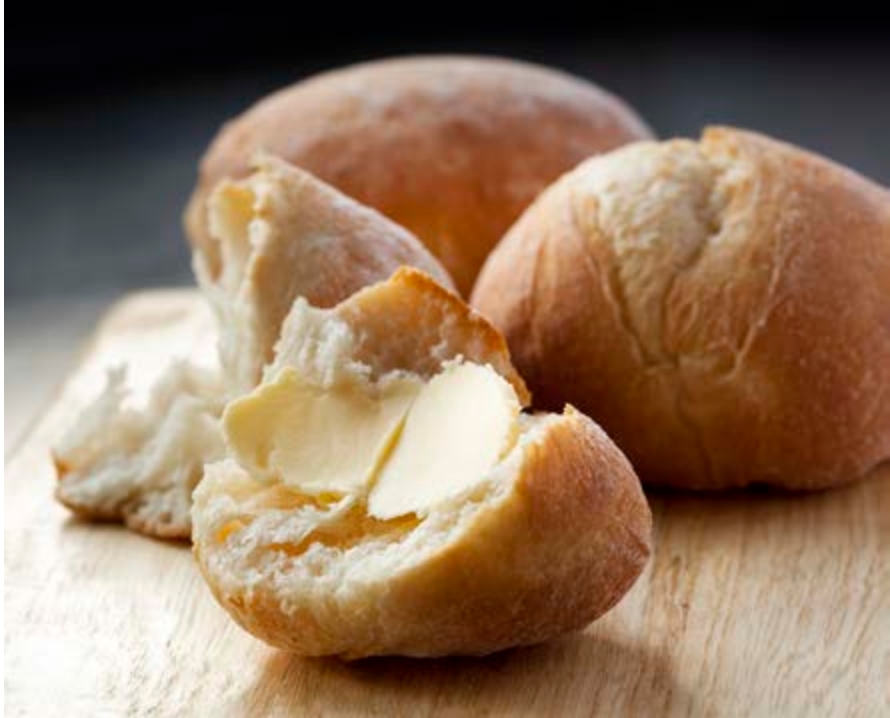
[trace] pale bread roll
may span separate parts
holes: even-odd
[[[194,554],[216,598],[241,626],[270,644],[303,655],[336,655],[350,659],[383,654],[422,656],[485,654],[512,646],[534,643],[586,625],[618,602],[640,573],[651,548],[651,516],[632,467],[596,423],[569,407],[563,415],[518,415],[513,448],[469,487],[424,509],[381,520],[373,515],[376,483],[368,493],[308,494],[288,483],[281,474],[256,474],[231,459],[210,466],[194,497]],[[490,364],[505,378],[516,377],[497,333],[462,303],[416,271],[403,269],[388,282],[362,291],[331,310],[315,310],[300,300],[286,323],[276,362],[267,369],[263,383],[250,397],[234,402],[225,413],[230,445],[239,447],[252,423],[236,421],[247,401],[280,407],[264,396],[287,371],[297,371],[318,387],[322,397],[356,381],[382,383],[388,376],[422,383],[459,356],[463,367]],[[389,338],[376,330],[391,320],[393,307],[433,319],[426,326],[396,318]],[[359,434],[334,427],[330,439],[344,450]],[[421,472],[401,476],[408,496],[424,478]],[[302,431],[312,431],[310,413],[299,413]],[[248,450],[249,467],[267,461]],[[408,441],[407,424],[399,441]],[[459,455],[462,446],[445,447]]]
[[[890,199],[886,190],[829,160],[760,135],[729,128],[710,128],[699,141],[641,142],[586,162],[551,186],[512,228],[487,262],[472,296],[474,305],[505,333],[517,366],[541,407],[558,407],[567,401],[595,417],[626,452],[645,482],[708,490],[762,483],[794,489],[814,489],[853,481],[890,456]]]
[[[467,295],[487,254],[517,216],[545,186],[586,157],[651,135],[649,129],[625,103],[594,85],[561,72],[521,62],[493,58],[429,56],[371,62],[317,75],[273,94],[223,126],[201,162],[198,183],[186,213],[186,228],[193,245],[204,246],[208,241],[207,200],[210,191],[222,178],[247,175],[254,152],[264,149],[310,171],[352,197],[376,209],[415,233],[451,273],[459,290]]]

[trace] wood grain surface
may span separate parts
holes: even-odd
[[[849,488],[807,495],[744,493],[714,497],[677,494],[651,495],[656,524],[656,551],[642,578],[619,606],[585,632],[533,648],[510,651],[483,659],[375,659],[349,664],[334,660],[304,660],[270,649],[236,627],[210,597],[185,545],[148,540],[115,526],[86,524],[74,519],[52,499],[54,478],[47,449],[100,385],[105,366],[136,356],[141,386],[174,354],[207,350],[206,338],[197,345],[190,337],[208,321],[196,295],[183,291],[157,291],[131,296],[110,311],[78,368],[46,413],[6,462],[5,492],[5,702],[9,715],[409,715],[831,715],[874,716],[890,714],[890,466]]]

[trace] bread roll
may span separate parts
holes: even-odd
[[[557,407],[568,401],[597,419],[627,454],[646,482],[707,490],[763,483],[793,489],[815,489],[853,481],[890,456],[890,198],[887,191],[851,171],[815,155],[751,132],[712,127],[697,141],[641,142],[586,162],[551,186],[513,227],[489,259],[474,290],[473,304],[505,333],[517,365],[541,407]]]
[[[651,135],[637,115],[620,100],[589,83],[560,72],[518,62],[495,59],[433,56],[372,62],[318,75],[269,96],[223,127],[202,159],[198,183],[186,213],[186,230],[194,246],[208,245],[207,196],[220,179],[247,175],[254,152],[262,148],[304,168],[358,200],[377,209],[416,234],[451,273],[460,291],[467,295],[487,254],[511,223],[543,187],[584,158]]]
[[[561,415],[520,415],[524,391],[495,332],[459,300],[416,271],[402,269],[388,282],[366,289],[331,310],[318,310],[298,300],[285,326],[278,356],[253,394],[229,404],[223,421],[234,457],[208,467],[193,506],[195,556],[218,602],[247,630],[272,645],[303,655],[338,655],[349,659],[382,654],[421,656],[489,653],[506,647],[537,642],[586,625],[617,602],[638,576],[650,551],[651,517],[632,467],[600,428],[570,407]],[[375,330],[389,322],[395,307],[394,331],[388,338]]]
[[[194,248],[194,267],[198,282],[218,315],[221,334],[220,357],[234,396],[254,387],[265,364],[271,360],[283,321],[296,298],[301,296],[314,306],[331,307],[361,288],[388,278],[400,266],[412,266],[423,270],[445,287],[454,287],[449,274],[410,232],[350,198],[304,171],[271,156],[255,157],[256,172],[244,180],[221,180],[209,200],[209,241]]]
[[[364,286],[384,279],[403,264],[423,268],[449,287],[452,282],[443,268],[410,233],[309,175],[272,157],[265,157],[251,176],[238,181],[223,181],[211,196],[209,244],[195,250],[194,265],[198,280],[217,317],[221,371],[177,361],[158,380],[146,407],[128,406],[126,372],[113,372],[106,389],[56,444],[52,451],[59,479],[55,496],[83,518],[124,522],[135,531],[156,537],[189,539],[191,492],[202,476],[203,464],[223,458],[225,449],[217,418],[227,400],[255,387],[263,367],[271,359],[283,320],[295,299],[301,296],[320,306],[332,306]],[[205,247],[219,266],[215,274],[209,270]]]

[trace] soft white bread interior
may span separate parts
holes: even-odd
[[[203,474],[204,463],[222,458],[226,454],[218,417],[225,403],[222,379],[219,372],[178,360],[168,368],[154,387],[147,405],[143,407],[129,407],[126,372],[122,367],[112,371],[105,389],[54,447],[53,456],[59,479],[56,490],[57,499],[80,516],[98,521],[121,521],[134,531],[162,538],[189,538],[191,493]]]
[[[650,548],[651,516],[631,465],[597,425],[570,407],[561,415],[521,414],[527,395],[496,332],[457,298],[417,271],[402,269],[387,282],[364,290],[333,309],[321,310],[299,299],[287,320],[276,358],[257,389],[227,406],[223,423],[232,458],[211,465],[196,491],[193,511],[195,556],[216,598],[241,626],[270,644],[304,655],[336,655],[351,658],[383,654],[425,656],[486,653],[543,640],[586,625],[617,602],[641,572]]]
[[[826,159],[760,135],[728,128],[711,128],[697,141],[641,142],[588,161],[550,187],[513,227],[486,263],[474,291],[473,304],[505,334],[518,367],[541,407],[558,407],[567,401],[593,416],[624,449],[645,481],[689,488],[714,489],[764,483],[798,490],[825,487],[858,479],[890,455],[890,195],[885,189]]]
[[[52,450],[59,477],[57,499],[88,519],[122,521],[135,530],[155,537],[190,538],[190,494],[202,474],[202,465],[221,458],[225,450],[217,420],[226,401],[254,387],[279,335],[282,322],[297,296],[320,306],[332,306],[364,286],[386,278],[401,265],[419,266],[450,287],[448,275],[410,233],[300,170],[268,156],[258,160],[256,172],[244,180],[223,182],[211,196],[209,218],[216,255],[221,258],[220,273],[211,277],[201,249],[193,256],[197,278],[216,315],[221,372],[178,361],[160,378],[146,407],[126,407],[127,383],[125,373],[114,373],[105,391]]]

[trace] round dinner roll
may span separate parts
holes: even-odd
[[[651,516],[637,477],[624,455],[593,421],[568,406],[562,414],[522,414],[527,397],[499,334],[457,297],[417,270],[404,268],[383,283],[365,289],[335,307],[321,310],[298,299],[286,322],[275,360],[255,391],[228,404],[222,421],[231,457],[209,466],[193,497],[194,554],[216,599],[242,627],[269,644],[303,655],[335,655],[350,659],[373,655],[479,655],[544,640],[583,627],[617,603],[638,577],[651,550]]]
[[[416,234],[442,262],[463,294],[468,295],[477,273],[491,248],[540,190],[584,158],[651,135],[647,127],[626,104],[596,86],[561,72],[511,60],[470,57],[429,56],[370,62],[314,76],[268,96],[222,128],[201,162],[198,183],[186,212],[186,231],[193,245],[208,243],[206,199],[210,190],[220,179],[247,175],[254,152],[263,149],[308,170],[350,196],[378,210]]]
[[[793,489],[815,489],[853,481],[890,457],[890,193],[853,172],[816,155],[757,134],[730,128],[711,128],[697,141],[641,142],[585,162],[550,187],[518,221],[490,257],[473,292],[473,304],[505,333],[516,363],[540,407],[557,407],[568,401],[600,422],[627,454],[645,482],[708,490],[763,483]]]

